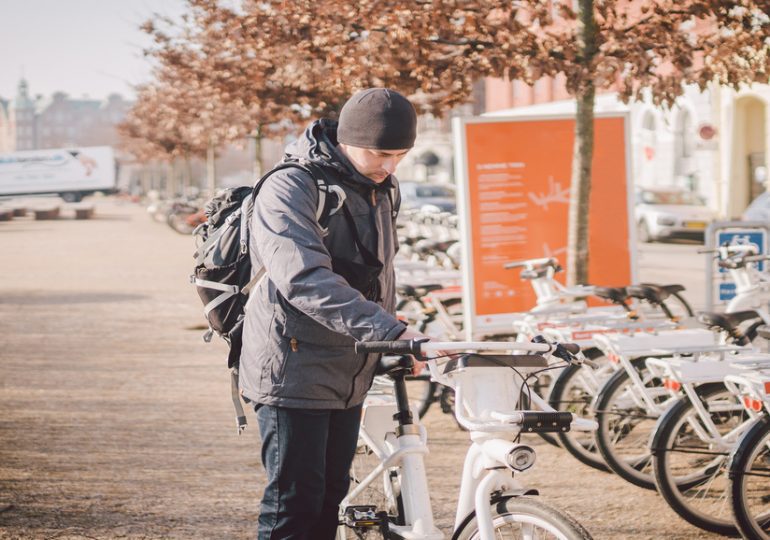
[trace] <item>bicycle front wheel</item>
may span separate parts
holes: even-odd
[[[724,535],[735,535],[736,530],[728,502],[728,481],[726,468],[729,453],[719,443],[730,433],[740,432],[741,426],[748,419],[745,411],[734,395],[720,383],[709,383],[700,386],[696,391],[699,399],[708,415],[708,419],[704,421],[689,398],[683,397],[668,409],[659,422],[652,442],[655,479],[658,490],[671,508],[687,521],[702,529]]]
[[[587,365],[571,365],[567,367],[560,373],[553,386],[549,398],[549,404],[558,411],[570,412],[579,417],[588,418],[593,416],[590,406],[594,397],[603,383],[607,380],[614,370],[612,366],[597,349],[590,349],[584,352],[591,360],[600,364],[596,369]],[[605,472],[609,471],[597,448],[594,433],[576,431],[558,432],[558,438],[562,447],[584,464]]]
[[[511,496],[492,501],[491,511],[495,538],[518,539],[532,539],[585,540],[593,537],[573,518],[567,514],[529,496]],[[476,516],[474,511],[460,526],[453,537],[457,540],[480,540]]]
[[[753,424],[741,438],[732,458],[729,473],[731,481],[731,501],[736,524],[744,538],[770,539],[770,416],[763,416]]]

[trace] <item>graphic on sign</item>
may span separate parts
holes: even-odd
[[[739,230],[734,229],[732,230],[722,231],[717,234],[717,245],[722,246],[727,245],[750,246],[754,249],[756,254],[763,254],[765,251],[764,246],[766,245],[765,230],[751,229]],[[721,301],[731,300],[736,294],[736,286],[729,278],[728,270],[717,266],[717,271],[721,277],[718,288],[718,299]],[[760,271],[764,270],[765,263],[760,261],[756,263],[756,268]]]
[[[468,250],[470,280],[473,289],[471,305],[477,321],[482,327],[498,315],[526,311],[535,306],[536,298],[530,282],[519,279],[520,269],[506,270],[502,266],[509,261],[554,256],[565,266],[568,240],[568,215],[575,120],[568,118],[506,119],[458,119],[455,124],[458,153],[462,152],[458,175]],[[630,246],[629,195],[626,155],[625,115],[596,117],[589,228],[590,247],[589,276],[591,284],[614,287],[632,282],[632,266]],[[564,281],[564,273],[558,273],[558,280]]]

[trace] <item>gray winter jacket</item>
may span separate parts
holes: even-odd
[[[316,218],[318,190],[313,178],[302,170],[290,168],[277,171],[265,181],[256,200],[251,224],[250,249],[253,266],[264,264],[267,276],[251,293],[246,309],[240,365],[240,385],[244,396],[259,403],[293,408],[340,409],[361,404],[371,384],[376,362],[374,355],[356,354],[353,347],[356,341],[396,339],[406,328],[395,318],[395,280],[393,263],[397,242],[391,204],[391,187],[397,185],[394,177],[379,185],[358,173],[336,146],[336,123],[324,120],[313,123],[300,139],[287,147],[286,154],[311,161],[324,168],[328,183],[340,185],[346,192],[345,204],[353,217],[360,240],[384,265],[379,277],[380,297],[377,302],[367,300],[340,275],[332,271],[332,257],[362,262],[343,212],[337,212],[328,219],[328,233],[324,234]]]

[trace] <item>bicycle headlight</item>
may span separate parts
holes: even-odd
[[[514,470],[520,472],[528,469],[534,465],[536,458],[535,450],[531,447],[526,445],[518,445],[507,454],[506,461],[508,466]]]

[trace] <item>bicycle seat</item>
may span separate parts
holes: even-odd
[[[405,374],[411,372],[413,365],[413,360],[411,356],[405,355],[383,355],[379,361],[376,370],[376,375],[385,375],[392,376],[402,372]]]
[[[532,354],[510,355],[494,355],[467,354],[452,359],[445,365],[444,374],[469,368],[484,367],[533,368],[544,368],[548,366],[548,362],[543,356]],[[511,343],[514,348],[516,343]]]
[[[641,285],[647,285],[657,287],[666,291],[671,295],[685,290],[684,286],[680,284],[663,285],[652,283],[641,283]]]
[[[443,289],[445,287],[440,284],[433,284],[421,285],[416,287],[408,285],[402,284],[397,286],[397,291],[400,296],[411,298],[421,298],[431,291]]]
[[[770,326],[766,325],[763,324],[757,328],[757,334],[758,336],[764,338],[762,339],[770,340]]]
[[[660,286],[649,284],[639,284],[637,285],[631,285],[626,288],[628,295],[634,298],[647,301],[653,304],[659,304],[661,303],[672,294],[669,290]]]
[[[629,295],[625,287],[594,287],[594,295],[601,298],[615,303],[622,304],[628,299]]]
[[[740,324],[746,321],[762,318],[754,309],[745,311],[730,313],[708,312],[700,312],[698,315],[698,321],[709,327],[718,328],[732,334],[737,330]]]

